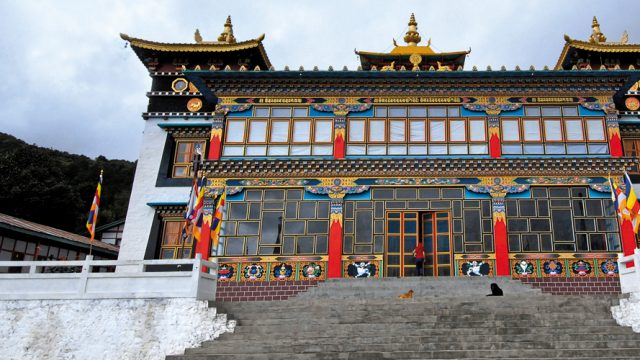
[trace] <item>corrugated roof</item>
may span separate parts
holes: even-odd
[[[82,247],[88,246],[92,243],[94,247],[117,253],[119,251],[119,247],[115,246],[95,240],[93,242],[89,238],[76,234],[55,228],[0,213],[0,227],[8,228],[16,230],[29,232],[36,236],[41,235],[40,237],[54,240],[58,239],[63,241],[81,244]]]

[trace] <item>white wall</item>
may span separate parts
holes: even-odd
[[[157,125],[164,122],[178,123],[186,121],[182,119],[163,120],[155,118],[151,118],[146,121],[140,153],[136,169],[121,245],[118,260],[140,260],[144,258],[153,220],[155,216],[155,210],[146,204],[152,202],[165,202],[169,203],[182,202],[186,203],[189,195],[189,187],[165,187],[157,188],[156,184],[164,147],[168,133]],[[126,271],[126,267],[121,267],[118,271]]]
[[[226,314],[216,314],[216,308],[207,308],[207,302],[190,299],[120,299],[116,300],[34,300],[0,301],[0,359],[6,360],[21,359],[80,359],[84,360],[133,359],[164,359],[166,355],[182,354],[185,348],[198,346],[204,341],[213,339],[226,332],[233,332],[235,321],[227,321]]]

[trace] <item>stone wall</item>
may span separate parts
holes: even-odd
[[[285,300],[307,290],[311,287],[317,286],[319,282],[310,280],[301,280],[297,281],[282,281],[260,282],[244,282],[218,281],[217,288],[216,301],[260,301]]]
[[[232,332],[236,321],[227,321],[226,314],[217,314],[215,308],[209,308],[207,302],[190,299],[110,299],[106,300],[34,300],[0,301],[0,359],[137,359],[160,360],[171,354],[181,354],[185,348],[198,346],[204,341],[213,339],[226,332]]]
[[[595,278],[577,278],[555,277],[548,277],[544,278],[520,278],[522,282],[541,289],[543,293],[549,293],[555,295],[617,295],[621,293],[620,282],[619,277]]]

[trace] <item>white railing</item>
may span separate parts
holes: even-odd
[[[640,292],[640,249],[635,249],[633,255],[623,256],[623,253],[618,254],[618,267],[622,294],[636,292]],[[630,266],[632,262],[634,266]]]
[[[195,298],[201,300],[214,300],[216,291],[217,263],[203,260],[199,254],[193,259],[165,260],[93,260],[91,255],[83,261],[0,261],[0,271],[9,271],[26,267],[30,270],[25,273],[0,273],[0,300],[37,299],[106,299],[129,298]],[[104,269],[115,270],[119,265],[137,269],[137,271],[119,272],[96,272],[96,270]],[[203,267],[207,268],[209,272],[203,272]]]

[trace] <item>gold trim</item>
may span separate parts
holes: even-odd
[[[172,82],[171,87],[174,92],[178,92],[181,93],[189,89],[191,84],[184,78],[177,78]],[[184,89],[180,90],[176,88],[176,83],[180,81],[184,81],[187,84]]]
[[[559,58],[555,66],[555,70],[562,70],[561,66],[567,55],[570,47],[578,49],[598,52],[611,53],[625,53],[640,52],[640,44],[622,44],[618,43],[604,44],[600,43],[600,44],[591,43],[582,41],[565,38],[566,42]]]
[[[193,52],[228,52],[249,49],[262,46],[261,41],[265,38],[265,34],[260,35],[258,38],[232,44],[224,43],[163,43],[145,40],[131,37],[126,34],[121,33],[120,36],[123,40],[128,41],[133,46],[141,48],[159,51],[170,51]]]

